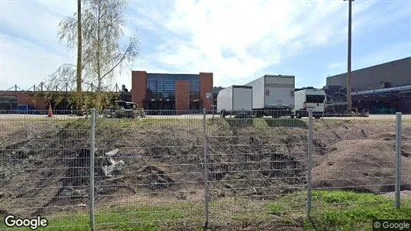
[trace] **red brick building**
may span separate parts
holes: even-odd
[[[0,93],[0,110],[15,110],[17,107],[17,105],[27,105],[31,107],[32,108],[39,110],[46,110],[47,108],[47,100],[43,97],[39,96],[35,96],[34,92],[18,91],[5,91]]]
[[[167,110],[181,112],[191,110],[197,111],[203,108],[210,110],[213,103],[211,97],[213,90],[213,73],[208,73],[202,72],[198,74],[174,74],[152,73],[148,73],[145,71],[132,71],[132,101],[137,104],[144,107],[145,110]]]

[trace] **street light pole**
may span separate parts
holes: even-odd
[[[352,111],[352,104],[351,91],[352,87],[351,82],[352,84],[351,62],[351,50],[352,30],[352,1],[355,1],[353,0],[348,0],[349,4],[348,17],[348,48],[347,67],[347,109],[350,114]],[[348,1],[346,0],[345,0],[343,1]]]

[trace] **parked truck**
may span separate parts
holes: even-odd
[[[234,85],[221,90],[220,90],[217,96],[217,111],[223,118],[227,115],[242,116],[248,116],[252,115],[252,104],[253,90],[251,86],[246,86]]]
[[[282,116],[293,116],[292,111],[294,107],[295,76],[271,75],[265,75],[247,84],[247,86],[252,86],[253,90],[253,110],[256,117],[268,116],[272,116],[274,118],[278,118]]]
[[[309,88],[307,89],[302,89],[295,92],[295,115],[297,118],[308,117],[308,110],[312,110],[314,118],[318,119],[322,117],[324,115],[326,107],[326,95],[325,91],[321,89]]]

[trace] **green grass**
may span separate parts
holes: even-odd
[[[221,119],[223,118],[218,118],[214,120],[214,123],[217,123],[222,124],[220,123],[227,124],[231,129],[240,128],[254,128],[267,129],[271,127],[279,127],[292,128],[296,127],[301,128],[308,128],[307,122],[302,120],[296,119],[283,119],[261,118],[229,118]]]
[[[149,207],[128,208],[124,208],[120,210],[114,210],[106,212],[97,212],[95,218],[95,223],[99,230],[117,230],[150,231],[159,230],[162,222],[176,220],[184,218],[184,210],[180,209],[174,209],[166,206],[162,207],[153,206]],[[79,214],[68,218],[62,217],[50,220],[50,224],[53,224],[47,230],[88,230],[89,228],[89,219],[88,214]]]
[[[164,126],[177,126],[187,128],[202,128],[202,118],[184,119],[170,119],[162,118],[158,119],[148,118],[142,120],[134,119],[114,119],[99,118],[96,122],[96,128],[97,132],[102,131],[120,130],[129,129],[142,129],[142,130],[158,128]],[[278,127],[293,128],[291,127],[307,128],[307,124],[306,121],[295,119],[243,119],[229,118],[225,119],[219,118],[212,119],[208,117],[207,122],[207,127],[212,128],[210,127],[216,126],[223,129],[253,128],[264,129],[268,129],[271,127]],[[91,124],[90,120],[82,119],[76,120],[59,120],[53,121],[55,125],[61,128],[66,128],[89,131]]]
[[[201,225],[202,211],[200,207],[189,203],[182,204],[158,206],[145,206],[139,207],[133,206],[123,207],[115,209],[96,211],[95,216],[95,223],[97,231],[98,230],[144,231],[153,231],[162,230],[165,225],[173,227],[173,222],[189,219],[198,220]],[[85,212],[78,213],[62,214],[48,219],[49,226],[38,230],[63,231],[88,231],[90,226],[89,219],[89,214]],[[3,223],[0,227],[0,230],[15,230],[16,228],[11,228],[7,229]],[[27,228],[17,228],[19,230],[31,230]],[[193,208],[195,207],[198,212],[192,213]]]
[[[393,200],[380,195],[365,193],[359,193],[344,191],[313,191],[313,201],[311,217],[311,221],[307,220],[305,225],[307,229],[324,230],[372,230],[372,219],[409,219],[411,216],[411,200],[403,200],[401,209],[395,209]],[[278,216],[289,217],[304,216],[306,209],[305,207],[306,193],[296,193],[284,197],[268,206],[269,212]]]
[[[266,118],[265,121],[269,127],[295,127],[307,129],[308,127],[308,125],[306,121],[299,119],[272,119]]]
[[[342,191],[313,191],[313,204],[311,218],[304,221],[306,210],[306,192],[298,192],[284,196],[272,202],[255,201],[243,199],[238,201],[227,198],[211,204],[212,217],[223,220],[231,219],[231,225],[255,222],[259,223],[267,223],[276,221],[280,228],[289,225],[307,230],[372,230],[372,219],[409,219],[411,215],[411,200],[403,200],[401,209],[395,209],[393,200],[380,195]],[[187,229],[192,230],[200,230],[204,219],[202,203],[186,202],[177,202],[154,206],[139,206],[131,205],[123,207],[109,208],[96,211],[95,222],[97,230],[147,231]],[[49,226],[38,230],[75,231],[89,230],[89,216],[87,212],[79,212],[75,213],[58,214],[54,217],[49,217]],[[235,208],[240,209],[250,208],[250,213],[240,212],[242,209],[234,213],[230,211]],[[6,230],[4,224],[0,224],[0,230]],[[20,230],[31,230],[29,229],[16,229]]]

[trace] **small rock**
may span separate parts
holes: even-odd
[[[103,169],[104,175],[107,177],[109,177],[113,176],[111,174],[114,168],[113,165],[109,165],[107,166],[102,166],[102,171]]]
[[[124,166],[124,161],[121,160],[117,162],[114,159],[110,158],[108,159],[109,165],[103,166],[102,165],[102,169],[103,171],[105,176],[110,177],[111,177],[113,172],[114,172],[118,173],[122,168],[123,164]]]
[[[87,207],[87,205],[83,203],[81,203],[76,206],[78,207]]]
[[[60,196],[65,198],[68,197],[72,197],[72,191],[73,191],[72,187],[67,187],[61,192]]]

